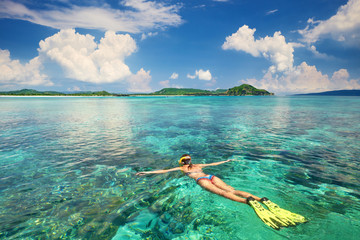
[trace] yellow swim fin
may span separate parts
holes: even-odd
[[[261,199],[261,201],[270,211],[271,212],[284,221],[293,223],[290,225],[295,225],[300,223],[304,223],[308,221],[306,218],[301,215],[297,214],[281,208],[276,204],[272,202],[268,199],[265,197]]]
[[[280,230],[280,227],[285,227],[289,226],[289,224],[282,220],[274,214],[268,210],[266,209],[258,202],[252,197],[248,197],[247,200],[247,204],[251,206],[260,219],[267,225],[273,228],[273,229]]]

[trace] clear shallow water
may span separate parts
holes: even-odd
[[[7,239],[133,239],[356,239],[360,234],[360,98],[354,97],[167,97],[99,98],[13,98],[1,97],[0,105],[0,239]],[[138,171],[176,167],[178,158],[184,153],[191,153],[194,162],[207,163],[233,158],[239,161],[206,168],[205,172],[214,174],[236,188],[260,196],[267,196],[282,207],[308,217],[310,222],[297,227],[275,231],[263,224],[249,206],[227,200],[203,190],[196,183],[179,172],[141,177],[134,175]]]

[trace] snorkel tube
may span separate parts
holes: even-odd
[[[184,165],[184,163],[186,160],[191,161],[191,156],[187,154],[186,154],[182,155],[182,156],[179,161],[179,165]]]
[[[182,155],[182,156],[179,161],[179,165],[182,166],[186,164],[188,164],[191,169],[192,164],[191,161],[191,156],[189,154],[186,154]]]

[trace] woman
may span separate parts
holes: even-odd
[[[184,154],[180,159],[179,164],[182,166],[174,168],[165,170],[158,170],[154,171],[142,172],[137,173],[137,175],[166,173],[173,171],[181,170],[186,175],[191,178],[195,179],[198,184],[205,189],[209,191],[237,202],[246,203],[246,198],[251,197],[258,201],[262,200],[258,197],[246,192],[236,190],[232,187],[228,185],[219,178],[213,175],[209,175],[205,174],[202,170],[203,167],[219,165],[230,161],[232,160],[228,160],[209,164],[192,164],[190,155]]]
[[[155,174],[166,173],[179,170],[189,177],[194,179],[201,187],[211,192],[237,202],[248,204],[252,207],[264,223],[273,228],[278,230],[282,227],[293,226],[297,223],[301,223],[307,221],[303,216],[290,212],[281,208],[266,198],[260,198],[247,192],[236,190],[232,187],[228,185],[219,178],[213,175],[205,174],[202,170],[203,167],[219,165],[231,161],[229,160],[207,164],[192,164],[190,154],[183,154],[179,161],[180,167],[164,170],[159,170],[143,172],[139,172],[135,175]],[[270,211],[267,210],[258,203],[258,201],[263,203],[268,207]]]

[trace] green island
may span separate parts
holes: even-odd
[[[85,92],[69,93],[64,93],[53,91],[39,91],[31,89],[25,89],[14,91],[0,92],[0,95],[7,96],[113,96],[117,97],[124,96],[184,96],[261,96],[274,95],[274,94],[262,89],[258,89],[250,85],[246,84],[242,84],[241,86],[237,86],[229,89],[206,90],[187,88],[165,88],[161,90],[152,93],[144,94],[124,94],[110,93],[106,91]]]
[[[127,94],[120,94],[110,93],[106,91],[97,91],[93,92],[89,91],[73,93],[65,93],[53,91],[39,91],[31,89],[24,89],[20,90],[3,92],[0,92],[0,95],[9,96],[130,96]]]

